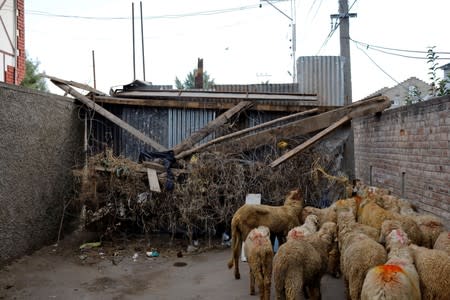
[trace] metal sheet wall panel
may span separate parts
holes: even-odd
[[[124,106],[122,113],[122,120],[126,122],[137,129],[163,146],[167,147],[168,142],[167,138],[168,134],[168,110],[166,109],[146,107]],[[126,157],[137,160],[141,151],[155,151],[155,150],[127,132],[122,130],[121,149],[120,153]]]
[[[299,93],[310,94],[318,94],[319,106],[344,106],[344,73],[343,69],[345,60],[342,56],[304,56],[297,59],[297,73]]]
[[[204,127],[206,124],[215,119],[216,115],[216,112],[212,110],[181,109],[180,109],[168,109],[168,147],[171,148],[178,144],[188,137],[193,133]],[[210,135],[204,139],[201,143],[212,139],[214,135]]]

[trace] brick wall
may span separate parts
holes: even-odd
[[[17,11],[18,9],[17,23],[16,23],[18,35],[16,39],[18,54],[16,64],[16,66],[7,66],[5,73],[4,79],[6,83],[19,85],[24,78],[25,77],[26,67],[25,63],[26,59],[25,44],[25,39],[24,4],[24,0],[17,0]]]
[[[407,199],[416,205],[421,211],[434,214],[443,218],[450,227],[450,97],[446,96],[408,106],[404,106],[386,111],[380,116],[365,117],[353,120],[355,143],[355,169],[356,177],[375,186],[388,188],[393,194]]]
[[[18,17],[17,18],[17,28],[19,33],[17,37],[17,47],[19,51],[19,55],[17,59],[17,84],[20,84],[25,76],[25,62],[26,58],[25,47],[25,21],[24,12],[25,14],[24,5],[24,0],[17,0]]]

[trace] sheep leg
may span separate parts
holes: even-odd
[[[229,261],[228,264],[228,268],[232,268],[234,264],[235,268],[234,272],[235,278],[236,279],[240,279],[239,264],[239,258],[241,250],[242,244],[241,238],[241,234],[236,227],[232,225],[232,246],[231,244],[232,250],[232,257]]]
[[[305,299],[303,291],[303,279],[296,276],[294,276],[298,274],[292,275],[288,274],[286,278],[285,285],[285,289],[286,299],[289,300],[296,300]]]
[[[255,276],[253,271],[251,267],[250,269],[250,295],[255,295]]]

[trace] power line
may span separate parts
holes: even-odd
[[[167,14],[163,15],[151,16],[143,17],[147,20],[158,19],[171,19],[187,17],[200,16],[206,16],[232,12],[252,9],[259,8],[259,4],[257,5],[250,5],[238,7],[221,9],[204,11],[192,12],[188,13],[176,14]],[[92,20],[129,20],[132,18],[128,16],[103,17],[95,16],[66,15],[68,14],[57,14],[44,11],[34,10],[27,10],[26,14],[41,16],[63,18],[83,19]]]
[[[327,44],[328,42],[331,38],[336,30],[339,26],[341,21],[341,18],[339,18],[338,22],[334,25],[325,39],[320,48],[317,52],[316,55],[318,55],[321,51]],[[358,0],[354,0],[354,1],[350,6],[348,10],[349,11],[350,11]]]
[[[363,46],[364,48],[374,50],[385,54],[402,57],[405,58],[415,59],[424,60],[428,60],[429,58],[425,56],[416,56],[408,55],[392,52],[387,51],[385,50],[381,50],[384,48],[375,48],[368,44],[356,41],[350,38],[350,40],[354,42],[355,44]],[[450,57],[437,57],[434,59],[439,60],[450,60]],[[425,54],[429,52],[421,51],[420,53]],[[410,50],[407,52],[411,52],[414,50]],[[446,52],[442,52],[440,53],[444,53]]]
[[[380,66],[369,56],[365,50],[358,46],[358,44],[357,43],[357,48],[365,54],[374,65],[386,75],[392,80],[398,84],[400,84],[401,83],[394,78],[388,73]]]
[[[391,48],[383,46],[379,46],[366,43],[358,41],[352,39],[352,41],[371,48],[377,48],[387,50],[402,52],[419,53],[427,54],[428,52],[429,51],[417,50],[411,50],[405,49]],[[450,52],[445,52],[435,51],[436,54],[450,54]]]

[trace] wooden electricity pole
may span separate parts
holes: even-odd
[[[348,0],[339,0],[339,14],[335,14],[331,15],[331,19],[338,19],[338,25],[340,28],[340,55],[345,58],[344,67],[344,105],[348,105],[352,103],[352,94],[351,71],[350,46],[349,23],[349,17],[355,17],[358,15],[353,13],[349,14]]]

